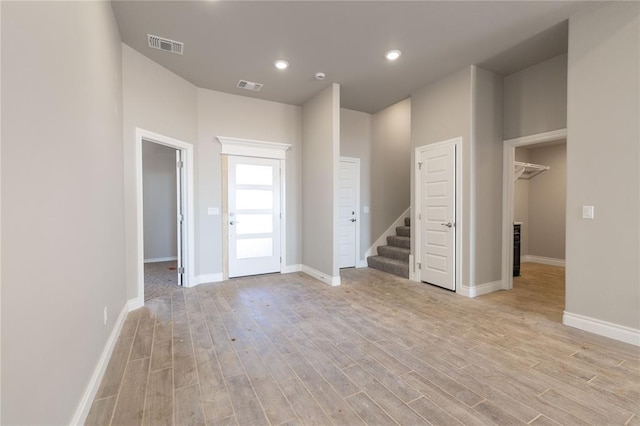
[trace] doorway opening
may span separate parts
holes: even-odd
[[[540,300],[539,304],[528,307],[560,323],[565,304],[565,273],[566,175],[566,129],[556,131],[505,141],[504,149],[503,200],[504,209],[503,224],[503,284],[506,289],[513,289],[528,300]]]
[[[141,129],[136,129],[136,201],[137,223],[137,245],[136,258],[138,295],[135,305],[140,306],[144,305],[144,301],[167,294],[182,286],[192,286],[194,269],[193,192],[193,145]]]

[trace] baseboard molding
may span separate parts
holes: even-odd
[[[355,267],[358,268],[364,268],[368,267],[368,263],[367,263],[366,259],[362,260],[358,260],[356,263]]]
[[[300,264],[296,264],[292,265],[285,265],[281,267],[281,274],[293,273],[302,271],[302,265]]]
[[[526,255],[521,257],[521,262],[530,262],[543,264],[553,266],[565,267],[565,259],[558,259],[532,255]]]
[[[171,257],[155,258],[145,259],[144,258],[144,263],[153,263],[171,261],[177,261],[177,257],[175,256]]]
[[[214,273],[212,274],[207,274],[199,275],[195,277],[193,283],[190,287],[196,286],[197,285],[206,283],[219,282],[223,281],[223,274],[221,273]]]
[[[133,299],[128,300],[127,305],[127,307],[128,311],[132,311],[136,309],[140,308],[144,306],[144,298],[142,297],[138,297]]]
[[[404,226],[404,218],[410,216],[410,212],[411,206],[405,210],[383,234],[379,237],[367,251],[365,254],[365,262],[367,257],[377,255],[377,246],[387,245],[387,236],[397,235],[396,234],[395,228],[399,226]]]
[[[636,329],[597,319],[565,311],[563,315],[563,324],[569,326],[585,331],[627,343],[640,347],[640,329]]]
[[[332,286],[339,286],[341,283],[340,276],[332,276],[328,275],[306,265],[301,265],[301,271],[323,282]]]
[[[497,281],[485,283],[471,287],[469,286],[461,285],[457,292],[459,294],[471,298],[494,292],[503,289],[502,280]]]
[[[128,307],[129,301],[121,311],[115,323],[111,333],[106,343],[92,376],[72,419],[71,425],[84,425],[88,414],[98,390],[102,380],[116,343],[129,310]]]

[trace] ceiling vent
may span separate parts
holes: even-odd
[[[237,87],[243,89],[254,91],[256,91],[256,92],[261,90],[263,86],[263,84],[247,81],[243,80],[239,80]]]
[[[150,48],[152,48],[168,52],[182,55],[183,51],[184,43],[179,42],[172,40],[148,34],[148,44]]]

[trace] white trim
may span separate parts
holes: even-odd
[[[129,299],[127,302],[127,307],[128,311],[132,311],[140,308],[144,306],[144,298],[142,297],[136,297],[138,298]]]
[[[637,346],[640,346],[640,329],[636,329],[597,319],[577,314],[564,311],[563,318],[563,324],[572,327],[592,333],[617,340]]]
[[[502,190],[503,194],[502,239],[502,278],[503,288],[507,290],[512,289],[513,285],[513,238],[512,238],[514,215],[514,201],[515,183],[513,177],[513,172],[515,157],[515,148],[539,143],[552,141],[567,138],[567,128],[548,132],[506,140],[503,143],[503,186]]]
[[[281,274],[293,273],[302,271],[302,265],[300,264],[296,264],[292,265],[283,265],[281,270]]]
[[[195,279],[194,285],[198,285],[206,283],[219,282],[223,281],[223,274],[221,273],[213,273],[211,274],[204,274],[196,276]]]
[[[377,255],[377,248],[380,246],[387,245],[387,237],[390,236],[396,235],[395,228],[399,226],[404,226],[404,219],[410,216],[411,208],[409,206],[389,227],[372,245],[365,254],[364,262],[366,263],[366,259],[370,256]]]
[[[424,151],[441,148],[453,144],[455,148],[456,157],[455,162],[456,169],[455,174],[455,213],[455,230],[456,234],[455,239],[455,272],[454,283],[456,292],[462,289],[462,272],[463,264],[462,247],[463,237],[466,227],[463,218],[463,186],[462,188],[464,174],[463,165],[463,137],[455,138],[417,147],[414,154],[415,163],[414,166],[414,201],[412,219],[412,239],[414,239],[414,246],[413,261],[410,265],[410,279],[421,283],[420,271],[417,267],[417,264],[420,260],[420,236],[418,214],[418,210],[420,203],[420,194],[421,189],[420,185],[419,166],[420,154]],[[416,272],[411,273],[412,270]]]
[[[144,259],[144,263],[154,263],[171,261],[175,261],[177,260],[177,256],[172,256],[172,257],[152,258],[148,259]]]
[[[184,168],[186,176],[186,213],[185,223],[187,243],[184,248],[184,262],[186,269],[184,288],[192,286],[195,279],[195,241],[194,190],[194,148],[192,144],[139,128],[136,128],[135,135],[136,204],[136,243],[135,266],[137,270],[137,280],[138,296],[135,303],[140,306],[144,306],[144,252],[143,197],[142,154],[142,141],[144,140],[182,150],[184,154]]]
[[[316,279],[332,286],[340,286],[341,282],[340,276],[332,276],[328,275],[306,265],[301,265],[301,271],[306,274]]]
[[[83,425],[86,419],[102,380],[116,343],[128,312],[127,304],[125,304],[118,317],[111,332],[85,391],[75,412],[71,421],[70,425]]]
[[[355,216],[357,226],[355,232],[355,262],[354,267],[358,267],[358,265],[363,263],[363,259],[360,258],[360,230],[361,222],[360,201],[361,179],[360,174],[361,170],[360,166],[361,164],[359,158],[351,157],[347,157],[341,156],[339,161],[342,162],[351,163],[355,164],[356,168],[356,204],[355,208],[356,214],[356,218]],[[364,260],[364,264],[366,265],[366,260]]]
[[[552,266],[565,267],[565,259],[560,259],[544,257],[532,255],[526,255],[521,257],[521,263],[528,262],[538,263]]]
[[[368,262],[367,264],[366,256],[364,260],[357,260],[355,268],[364,268],[368,267]]]
[[[463,296],[467,297],[472,298],[497,291],[503,289],[502,281],[496,281],[492,282],[485,283],[471,287],[465,285],[461,285],[457,293]]]
[[[221,154],[240,156],[258,157],[267,158],[278,159],[282,160],[286,159],[286,151],[292,146],[288,144],[279,143],[240,138],[217,136],[218,139],[221,145]]]

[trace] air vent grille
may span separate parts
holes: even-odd
[[[182,55],[183,53],[184,43],[168,39],[153,35],[148,34],[148,44],[150,48],[152,48],[168,52]]]
[[[263,84],[248,81],[244,80],[239,80],[237,87],[243,89],[254,91],[256,91],[256,92],[261,90],[263,86]]]

